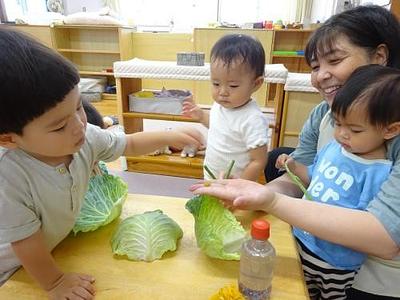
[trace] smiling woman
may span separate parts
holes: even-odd
[[[385,158],[394,162],[388,177],[381,185],[376,195],[367,199],[368,204],[364,210],[359,210],[300,199],[303,195],[297,185],[285,174],[263,186],[253,182],[242,180],[225,180],[225,185],[195,186],[191,188],[202,194],[209,194],[226,200],[228,204],[241,209],[264,210],[309,233],[308,238],[312,240],[311,235],[332,243],[340,245],[369,255],[357,274],[353,288],[348,291],[347,299],[356,300],[399,299],[400,291],[398,280],[400,273],[400,203],[398,199],[400,183],[400,137],[389,140]],[[361,6],[331,17],[313,34],[306,48],[305,54],[307,62],[313,66],[312,74],[314,84],[327,100],[320,103],[311,113],[302,130],[299,144],[292,156],[297,161],[306,166],[310,166],[321,148],[333,139],[332,115],[329,111],[334,96],[345,83],[356,68],[370,64],[378,64],[400,69],[400,24],[388,10],[378,6]],[[306,258],[311,251],[300,244],[302,250],[306,271],[308,263],[319,262],[314,256],[311,260]],[[328,294],[342,293],[347,287],[343,286],[337,290],[328,290]],[[312,294],[320,292],[310,280],[310,290]],[[380,108],[384,110],[387,104],[380,104]],[[359,201],[358,197],[352,195],[354,201]],[[329,299],[321,294],[317,298]],[[371,74],[371,79],[380,78]]]

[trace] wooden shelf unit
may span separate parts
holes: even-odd
[[[83,70],[79,71],[79,74],[83,76],[105,76],[114,77],[114,73],[112,72],[95,71],[81,71]]]
[[[57,51],[67,53],[82,53],[99,54],[113,54],[118,55],[120,54],[119,51],[101,50],[97,50],[79,49],[68,49],[58,48]]]
[[[309,29],[299,30],[301,29],[284,29],[280,30],[273,30],[273,40],[271,52],[272,53],[270,61],[271,64],[283,63],[287,69],[291,72],[302,73],[307,73],[311,71],[305,60],[304,55],[275,55],[273,51],[304,51],[306,45],[311,34],[312,34],[313,30]]]
[[[306,29],[302,30],[298,29],[284,29],[280,30],[274,30],[273,35],[271,49],[271,54],[270,58],[269,63],[274,64],[284,64],[289,72],[302,73],[309,73],[311,70],[306,61],[304,55],[290,55],[272,54],[276,51],[297,51],[304,50],[309,38],[313,31],[312,29]],[[271,86],[268,92],[268,99],[273,99],[276,92],[274,86]]]
[[[45,25],[25,25],[21,24],[11,25],[0,24],[0,26],[7,26],[15,30],[21,31],[26,34],[30,35],[32,37],[45,45],[50,48],[54,48],[52,37],[51,29],[49,26]]]
[[[76,65],[82,77],[99,76],[106,76],[109,84],[114,84],[114,73],[109,70],[113,68],[114,61],[127,60],[133,58],[132,48],[132,33],[136,30],[130,27],[95,25],[56,25],[51,28],[52,35],[53,47]]]
[[[203,155],[198,155],[193,158],[181,158],[178,153],[171,155],[161,155],[155,156],[147,155],[126,157],[128,171],[175,176],[198,178],[203,178]],[[130,112],[129,109],[129,94],[142,90],[142,78],[116,78],[117,94],[117,105],[120,122],[124,127],[126,133],[131,133],[143,131],[143,119],[151,119],[171,121],[196,122],[191,119],[176,115]]]

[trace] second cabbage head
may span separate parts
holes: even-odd
[[[198,246],[209,256],[212,257],[227,260],[239,260],[241,246],[246,237],[246,232],[240,223],[236,219],[234,215],[220,203],[218,199],[207,195],[201,195],[199,196],[195,196],[186,203],[186,209],[194,216],[195,222],[195,233]]]
[[[89,182],[89,187],[87,192],[79,215],[73,228],[73,231],[76,235],[79,231],[86,232],[95,230],[102,226],[106,225],[118,217],[121,213],[122,207],[128,192],[127,184],[120,178],[112,175],[105,174],[100,176],[98,175],[91,178]]]

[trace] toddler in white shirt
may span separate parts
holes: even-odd
[[[231,173],[233,176],[256,181],[263,172],[267,160],[268,128],[267,120],[251,95],[258,90],[264,81],[265,53],[261,43],[253,37],[241,34],[229,34],[218,40],[211,50],[210,71],[214,103],[209,113],[203,110],[193,102],[193,98],[187,99],[183,104],[183,115],[196,119],[209,129],[204,165],[208,167],[215,176],[227,170],[229,164],[233,159],[235,163]],[[209,172],[204,172],[204,178],[211,179]]]

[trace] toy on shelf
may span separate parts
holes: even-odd
[[[273,25],[273,29],[278,30],[284,29],[285,27],[282,20],[277,20]]]
[[[303,29],[303,24],[296,22],[292,23],[290,23],[286,25],[286,29]]]

